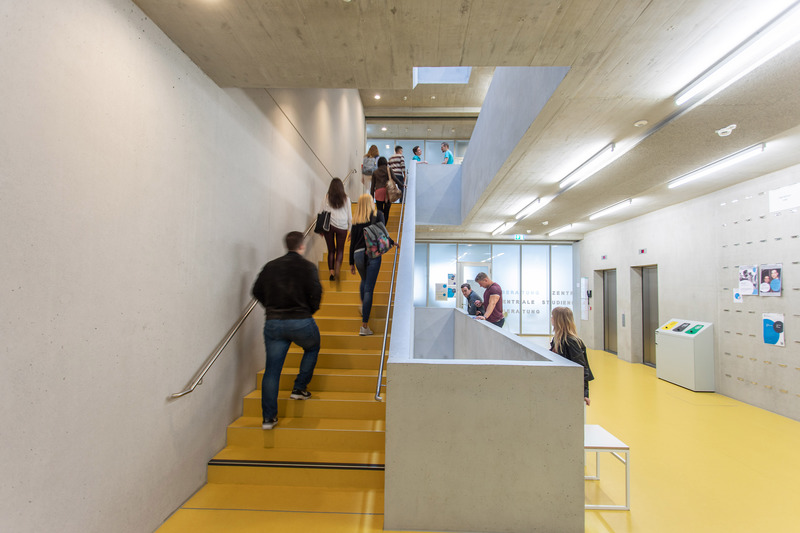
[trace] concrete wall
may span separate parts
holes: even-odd
[[[662,323],[674,317],[715,323],[716,369],[717,390],[721,393],[795,419],[800,419],[800,388],[795,364],[800,353],[800,293],[796,288],[800,273],[800,209],[769,212],[769,191],[800,182],[800,167],[793,167],[693,200],[587,234],[581,245],[581,275],[589,277],[593,293],[591,319],[583,324],[582,338],[592,347],[602,349],[602,269],[617,269],[618,299],[618,346],[620,359],[641,362],[641,277],[636,267],[658,265],[659,319]],[[781,297],[747,296],[742,304],[734,304],[732,290],[738,285],[737,266],[783,262],[784,291]],[[762,335],[762,313],[784,313],[786,347],[764,345]],[[626,314],[626,325],[622,327],[621,314]],[[638,249],[647,249],[647,254],[639,254]]]
[[[463,221],[460,208],[462,193],[461,181],[462,165],[421,164],[415,165],[416,169],[417,190],[416,195],[416,224],[425,225],[460,225]]]
[[[414,315],[414,330],[413,357],[423,359],[452,359],[454,355],[455,335],[454,310],[447,308],[412,307]]]
[[[463,162],[461,218],[465,219],[500,170],[569,70],[569,67],[497,67],[470,140],[470,148]]]
[[[471,319],[459,310],[444,310],[454,315],[455,357],[474,357],[476,349],[490,358],[481,360],[411,359],[411,348],[404,355],[393,345],[389,361],[386,447],[385,528],[395,530],[494,532],[576,532],[584,530],[582,368],[540,348],[534,348],[494,327]],[[495,352],[483,351],[489,344],[497,348]],[[458,338],[472,344],[470,348],[463,347]]]
[[[0,531],[150,532],[206,480],[206,462],[225,442],[225,425],[241,412],[242,396],[254,387],[254,372],[263,365],[260,310],[250,319],[199,388],[181,401],[167,402],[168,395],[183,388],[248,302],[250,286],[265,261],[283,253],[282,235],[308,225],[332,174],[343,175],[361,161],[365,121],[357,91],[271,91],[223,90],[216,86],[134,6],[126,0],[35,1],[0,4],[0,62],[5,80],[0,86],[0,239],[5,244],[0,265],[1,392],[0,449]]]

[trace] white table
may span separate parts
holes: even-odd
[[[630,510],[630,450],[629,446],[625,444],[599,425],[584,425],[584,446],[585,452],[594,452],[596,461],[595,476],[584,476],[588,480],[599,480],[599,452],[609,452],[625,465],[626,484],[625,493],[626,501],[625,505],[593,505],[589,504],[585,505],[585,509],[598,510]],[[625,453],[625,458],[619,455]]]

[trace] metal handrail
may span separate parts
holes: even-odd
[[[171,394],[169,399],[176,399],[186,395],[194,391],[197,386],[201,384],[205,375],[221,354],[230,341],[256,306],[258,302],[256,298],[252,298],[247,307],[237,321],[231,328],[223,339],[217,346],[211,356],[203,367],[198,373],[188,388],[180,392]],[[304,238],[308,236],[315,226],[316,221],[313,221],[304,233]],[[345,185],[352,174],[356,173],[358,169],[352,169],[342,181]]]
[[[399,255],[399,250],[396,250],[393,261],[387,312],[383,337],[380,362],[379,371],[377,379],[376,392],[374,397],[376,401],[384,400],[380,394],[382,386],[382,378],[384,369],[387,339],[390,317],[392,313],[392,299],[395,281],[397,260]],[[402,231],[404,219],[404,213],[406,202],[405,196],[401,205],[400,219],[398,227],[397,240],[398,244],[402,239]]]

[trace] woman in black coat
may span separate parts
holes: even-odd
[[[589,366],[585,345],[577,335],[573,314],[570,308],[564,307],[555,307],[552,312],[551,322],[554,328],[554,335],[549,349],[557,354],[583,366],[584,368],[584,400],[587,406],[590,405],[588,382],[595,379]]]

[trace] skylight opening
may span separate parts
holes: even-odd
[[[420,84],[468,84],[469,82],[472,67],[413,67],[413,88]]]

